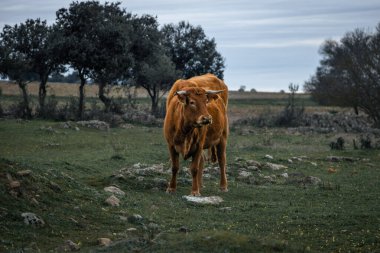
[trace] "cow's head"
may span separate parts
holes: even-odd
[[[184,113],[185,121],[193,126],[198,128],[212,123],[212,117],[209,113],[207,109],[207,105],[210,101],[218,98],[217,94],[223,92],[222,90],[215,91],[213,90],[206,90],[202,88],[194,87],[188,87],[190,88],[185,88],[175,93],[178,97],[179,101],[184,104]]]

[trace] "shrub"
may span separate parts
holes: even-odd
[[[363,149],[371,149],[373,148],[371,139],[369,135],[364,136],[366,137],[362,136],[360,138],[360,144],[361,142],[360,148]]]
[[[345,141],[342,137],[339,137],[335,143],[334,141],[330,143],[330,148],[333,150],[343,150],[345,149],[344,145]]]

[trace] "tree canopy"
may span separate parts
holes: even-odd
[[[305,90],[311,92],[313,98],[323,104],[346,106],[352,106],[357,113],[360,109],[364,112],[374,121],[375,125],[380,126],[380,23],[374,33],[367,32],[362,29],[357,29],[352,32],[348,32],[339,42],[332,40],[327,40],[321,47],[320,52],[323,57],[316,72],[304,86]]]
[[[30,20],[15,26],[5,26],[1,35],[0,48],[0,74],[18,82],[21,89],[25,88],[25,102],[27,98],[26,85],[30,80],[40,79],[40,109],[43,109],[46,95],[46,84],[49,77],[58,80],[63,80],[61,74],[69,68],[78,75],[80,82],[77,118],[84,118],[84,86],[89,78],[99,84],[99,98],[104,103],[106,111],[112,110],[112,100],[105,95],[105,87],[112,84],[131,83],[146,89],[152,101],[151,113],[156,114],[159,99],[171,86],[177,78],[186,78],[207,73],[212,73],[223,79],[224,59],[216,49],[216,43],[214,39],[208,39],[200,25],[195,27],[188,23],[183,21],[176,25],[166,25],[160,28],[156,17],[149,15],[133,15],[120,7],[120,2],[111,3],[106,2],[93,1],[73,1],[68,8],[61,8],[56,13],[56,22],[50,26],[40,19]]]
[[[175,65],[177,70],[182,71],[182,78],[189,78],[193,76],[209,73],[214,74],[223,80],[223,75],[225,66],[223,57],[221,55],[216,49],[216,43],[214,38],[210,39],[206,36],[201,26],[193,26],[187,22],[182,21],[177,25],[169,24],[164,26],[161,31],[162,31],[164,38],[164,44],[167,49],[170,56]]]

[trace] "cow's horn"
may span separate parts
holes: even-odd
[[[225,90],[208,90],[207,89],[206,94],[218,94],[224,91]]]
[[[175,95],[186,95],[187,93],[187,91],[179,90],[180,91],[176,91]]]

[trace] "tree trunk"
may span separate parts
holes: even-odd
[[[79,90],[79,105],[77,118],[81,120],[84,118],[84,87],[86,83],[86,79],[85,79],[84,75],[80,75],[81,85],[80,83]]]
[[[48,77],[49,76],[43,76],[39,79],[41,80],[39,88],[39,101],[40,111],[44,116],[45,112],[45,107],[46,93],[47,93],[46,89],[46,85]]]
[[[158,96],[152,96],[151,99],[151,113],[153,116],[157,116],[158,112]]]
[[[32,115],[31,110],[31,109],[29,106],[29,99],[26,87],[27,87],[27,85],[26,83],[22,81],[18,81],[18,84],[22,92],[23,98],[22,107],[23,105],[22,117],[28,119],[30,119]]]
[[[105,96],[105,92],[104,90],[106,86],[106,83],[102,81],[100,81],[99,86],[99,99],[104,103],[105,107],[105,111],[108,112],[110,111],[111,103],[112,105],[112,100],[109,98]]]

